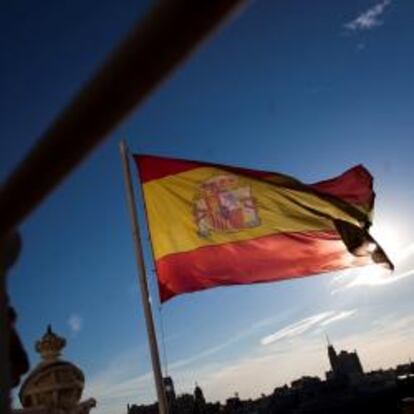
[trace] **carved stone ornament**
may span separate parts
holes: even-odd
[[[83,372],[75,365],[71,363],[60,359],[61,350],[66,346],[66,340],[53,332],[49,325],[47,331],[40,340],[36,342],[35,347],[36,351],[41,355],[42,360],[32,372],[28,376],[24,382],[20,390],[19,395],[23,410],[16,410],[15,413],[27,413],[74,414],[85,414],[96,405],[96,401],[92,399],[80,403],[85,381]]]

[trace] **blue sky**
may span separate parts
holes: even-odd
[[[324,333],[340,348],[357,348],[367,370],[408,360],[414,339],[413,291],[414,285],[414,231],[413,148],[414,60],[411,51],[414,40],[414,3],[408,0],[350,0],[346,2],[296,1],[256,1],[212,38],[98,149],[21,227],[24,243],[21,259],[9,276],[9,292],[19,315],[19,328],[33,365],[38,361],[31,344],[42,335],[48,322],[69,340],[65,355],[85,370],[88,386],[84,395],[98,398],[97,414],[123,413],[127,403],[152,401],[154,396],[144,324],[139,300],[134,257],[117,144],[125,136],[133,151],[280,171],[309,182],[331,177],[360,162],[374,174],[377,195],[374,233],[397,264],[392,279],[371,268],[272,284],[218,289],[177,297],[162,307],[169,372],[175,379],[177,392],[191,391],[197,380],[209,400],[222,399],[238,390],[242,397],[253,397],[304,374],[321,376],[328,366]],[[0,21],[2,57],[0,115],[2,128],[0,174],[3,179],[102,60],[150,3],[91,1],[9,2],[2,6]],[[153,297],[157,297],[149,254],[146,254]],[[158,306],[155,310],[157,326],[160,322]]]

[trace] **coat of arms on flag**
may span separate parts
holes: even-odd
[[[234,175],[217,175],[201,183],[199,191],[194,200],[193,209],[194,216],[198,229],[198,234],[202,237],[208,237],[212,231],[217,232],[235,232],[260,225],[260,221],[254,199],[252,195],[251,187],[246,184],[241,183],[238,177]]]

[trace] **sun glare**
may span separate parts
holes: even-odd
[[[371,233],[375,239],[381,246],[385,251],[392,261],[396,260],[403,247],[403,239],[401,236],[401,234],[395,226],[390,225],[390,223],[381,223],[372,226]]]
[[[397,274],[399,264],[404,258],[407,252],[407,245],[406,247],[401,233],[396,226],[391,225],[390,222],[380,222],[372,227],[371,233],[377,242],[379,243],[396,267],[396,271],[393,275],[389,270],[382,266],[376,265],[367,266],[357,270],[357,273],[353,280],[348,284],[348,287],[355,286],[370,286],[383,285],[395,282],[397,280],[408,275],[407,272],[400,275]]]

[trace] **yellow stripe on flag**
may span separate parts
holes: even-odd
[[[201,247],[248,240],[279,233],[333,230],[334,226],[333,219],[339,219],[360,226],[359,222],[351,212],[315,193],[299,189],[282,187],[262,179],[257,179],[244,176],[240,176],[218,168],[207,166],[152,180],[143,184],[143,188],[153,247],[156,260],[164,256],[176,253],[186,252]],[[203,184],[214,178],[219,179],[222,178],[236,177],[238,191],[250,192],[259,222],[250,228],[235,231],[213,232],[200,237],[196,215],[200,213],[200,194]],[[226,224],[218,222],[218,226]]]

